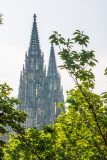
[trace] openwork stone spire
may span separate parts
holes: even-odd
[[[49,77],[53,78],[58,76],[56,65],[55,55],[54,50],[53,44],[51,44],[50,58],[49,60],[48,73],[47,72],[48,79]]]
[[[34,18],[33,24],[31,36],[29,49],[28,54],[40,54],[40,49],[39,40],[37,26],[36,20],[36,16],[34,13],[33,20]]]

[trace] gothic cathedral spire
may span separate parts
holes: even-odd
[[[53,44],[51,44],[51,48],[50,55],[49,63],[47,76],[48,78],[51,77],[52,79],[58,76],[57,73],[56,62],[55,58],[55,54]]]
[[[51,45],[50,58],[49,63],[48,74],[46,77],[46,70],[44,66],[44,57],[42,53],[41,55],[41,51],[39,43],[39,39],[36,21],[36,16],[34,13],[33,20],[33,25],[31,34],[30,45],[28,50],[28,54],[26,51],[25,58],[25,65],[23,65],[23,68],[20,77],[19,93],[18,97],[23,104],[20,105],[18,109],[23,110],[29,115],[25,123],[26,129],[33,127],[38,127],[36,128],[41,129],[43,125],[52,124],[54,124],[54,122],[56,118],[60,113],[60,109],[57,109],[57,103],[62,101],[63,103],[63,96],[60,83],[60,77],[57,71],[55,56],[53,44]]]
[[[28,49],[28,54],[40,54],[40,50],[39,39],[37,27],[36,19],[36,15],[34,13],[33,20],[33,24],[31,36],[29,50]]]

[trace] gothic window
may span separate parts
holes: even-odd
[[[29,77],[32,81],[34,78],[33,74],[29,74]]]
[[[30,117],[29,122],[29,128],[32,124],[32,119]]]
[[[38,94],[38,89],[36,85],[36,98]]]
[[[33,99],[33,83],[30,83],[30,95]]]
[[[50,99],[50,94],[48,96]]]
[[[25,84],[27,84],[27,80],[25,80]]]
[[[36,70],[40,69],[39,68],[39,64],[37,60],[36,65]]]
[[[56,101],[55,103],[55,115],[56,113]]]
[[[57,84],[55,82],[54,84],[54,90],[58,89],[57,88]]]
[[[52,83],[49,84],[49,89],[52,89]]]
[[[30,108],[29,111],[29,115],[31,119],[32,114],[32,110]]]
[[[38,100],[38,104],[42,103],[41,102],[40,97]]]
[[[29,111],[29,108],[26,108],[26,112],[28,115]]]
[[[25,88],[25,100],[27,96],[27,90]]]
[[[35,60],[31,59],[31,70],[34,69],[34,61]]]
[[[37,119],[38,121],[37,116],[37,112],[35,116],[33,119],[34,122],[36,127],[37,127]]]

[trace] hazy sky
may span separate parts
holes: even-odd
[[[5,82],[11,86],[14,90],[12,96],[17,97],[18,91],[20,72],[22,69],[25,57],[25,53],[28,49],[30,40],[34,12],[37,16],[37,20],[39,36],[41,50],[44,51],[44,56],[46,67],[48,64],[50,49],[49,37],[52,33],[53,30],[55,30],[62,34],[65,38],[72,37],[73,32],[77,29],[85,32],[90,38],[89,50],[95,50],[95,55],[99,62],[95,68],[94,72],[96,76],[96,92],[99,93],[102,91],[107,91],[107,79],[104,75],[104,70],[107,65],[107,0],[0,0],[0,11],[3,15],[3,25],[0,26],[0,84]],[[64,93],[73,87],[73,83],[72,80],[65,71],[60,71],[62,79],[63,89],[64,87]],[[59,66],[61,62],[59,58],[56,53],[57,66],[58,64]],[[55,46],[55,50],[57,54],[57,49]]]

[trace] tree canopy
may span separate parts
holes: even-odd
[[[15,131],[18,134],[22,134],[25,130],[26,129],[19,124],[22,123],[25,121],[27,115],[26,113],[22,111],[18,111],[14,108],[16,104],[17,105],[21,104],[20,103],[19,100],[12,97],[10,97],[10,94],[12,90],[12,88],[11,88],[5,83],[6,84],[1,84],[0,87],[0,136],[3,135],[8,134],[10,129],[11,130]],[[3,154],[2,149],[6,144],[6,142],[5,141],[1,139],[0,142],[0,155],[2,156]]]

